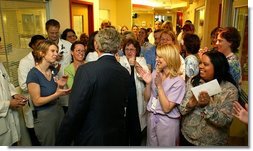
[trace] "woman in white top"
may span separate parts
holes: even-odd
[[[142,139],[141,135],[145,132],[144,128],[146,127],[146,102],[144,101],[143,92],[145,87],[144,82],[137,72],[137,69],[141,67],[145,70],[147,71],[149,70],[144,57],[138,57],[140,54],[141,49],[140,45],[138,41],[133,39],[128,39],[125,44],[124,43],[123,50],[124,56],[121,56],[119,61],[122,66],[123,66],[128,70],[131,77],[130,80],[131,84],[130,85],[130,89],[128,97],[127,112],[127,126],[129,138],[129,145],[137,146],[141,145],[141,141]]]
[[[96,51],[95,50],[94,43],[94,39],[95,35],[99,32],[98,31],[94,31],[89,37],[87,45],[87,50],[85,54],[86,58],[85,56],[85,61],[87,62],[96,61],[98,59],[98,55]]]

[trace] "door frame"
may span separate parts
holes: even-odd
[[[77,0],[69,0],[70,14],[70,27],[73,28],[72,19],[73,21],[72,14],[72,5],[75,4],[82,5],[88,8],[88,31],[90,35],[93,31],[94,33],[94,19],[93,15],[94,17],[93,13],[94,15],[93,9],[94,11],[93,7],[93,3],[92,2],[88,2]]]

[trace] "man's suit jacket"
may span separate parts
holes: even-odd
[[[79,67],[75,76],[74,82],[69,100],[69,109],[64,118],[57,136],[56,145],[70,145],[74,140],[74,145],[89,146],[111,146],[118,145],[120,146],[127,145],[126,135],[125,108],[127,99],[130,76],[126,69],[117,62],[114,56],[105,55],[98,59],[97,61],[88,63]]]

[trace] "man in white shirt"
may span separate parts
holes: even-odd
[[[149,43],[154,44],[155,44],[154,33],[155,30],[157,30],[161,29],[162,24],[163,23],[157,20],[155,23],[153,32],[149,34],[148,39],[149,39]]]

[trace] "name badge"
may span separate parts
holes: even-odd
[[[153,97],[151,101],[152,101],[151,104],[151,109],[154,109],[155,110],[157,105],[158,99],[154,97]]]

